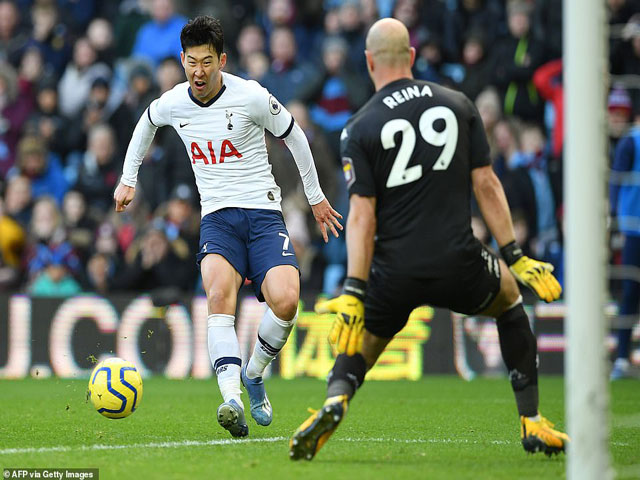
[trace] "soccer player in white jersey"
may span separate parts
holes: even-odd
[[[240,386],[241,380],[249,394],[251,413],[258,425],[270,425],[272,418],[272,408],[266,394],[262,377],[265,368],[283,347],[297,318],[300,285],[297,261],[281,214],[280,190],[272,176],[264,138],[265,129],[285,141],[293,156],[303,182],[304,190],[325,242],[328,229],[337,238],[341,215],[332,208],[322,192],[307,139],[288,111],[256,81],[248,81],[222,71],[227,60],[223,49],[223,31],[219,20],[201,15],[189,22],[181,32],[181,59],[188,81],[178,85],[151,103],[138,122],[126,153],[121,181],[114,194],[115,210],[121,213],[134,198],[138,170],[158,127],[170,125],[177,131],[185,145],[190,158],[201,200],[200,250],[197,256],[208,304],[208,349],[224,401],[217,410],[217,421],[235,437],[248,436]],[[255,348],[248,363],[242,368],[238,340],[234,329],[237,293],[246,278],[251,280],[258,300],[266,302],[268,307],[260,324]]]

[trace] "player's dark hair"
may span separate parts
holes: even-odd
[[[193,47],[201,45],[209,45],[213,47],[219,58],[223,51],[224,41],[224,36],[222,26],[219,20],[210,16],[199,16],[189,21],[183,28],[180,35],[180,39],[183,52],[185,52],[189,47]]]

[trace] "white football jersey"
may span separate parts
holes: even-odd
[[[175,129],[183,141],[191,162],[201,199],[201,216],[226,207],[255,208],[281,210],[281,198],[280,191],[271,172],[271,166],[268,160],[264,129],[268,129],[276,137],[285,138],[294,126],[294,118],[266,89],[253,80],[246,80],[222,71],[223,85],[219,93],[205,105],[193,96],[188,82],[181,83],[152,102],[147,111],[150,122],[157,127],[169,125]]]

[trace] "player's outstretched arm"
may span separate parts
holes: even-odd
[[[115,208],[116,212],[122,212],[133,199],[135,195],[135,188],[139,168],[157,131],[157,126],[151,123],[149,113],[147,108],[141,116],[135,128],[128,146],[123,166],[123,173],[120,181],[114,193]]]
[[[337,238],[339,235],[337,229],[342,230],[343,228],[339,220],[343,218],[337,211],[333,209],[325,197],[320,186],[317,173],[309,144],[305,134],[298,124],[294,123],[290,133],[284,140],[293,157],[300,174],[303,184],[305,194],[311,206],[315,219],[318,224],[325,243],[328,242],[327,227],[331,230],[332,234]]]
[[[554,267],[549,263],[543,262],[524,256],[521,249],[515,241],[515,235],[508,204],[502,185],[490,165],[473,169],[471,173],[474,192],[484,219],[489,229],[500,247],[501,254],[513,274],[518,281],[531,289],[538,297],[546,302],[557,300],[560,296],[562,289],[556,278],[552,274]]]

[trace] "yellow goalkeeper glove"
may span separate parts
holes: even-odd
[[[511,272],[519,282],[528,287],[541,299],[548,303],[558,299],[562,293],[562,289],[559,283],[552,273],[554,269],[552,264],[535,260],[523,255],[522,250],[514,240],[500,249],[502,255],[509,267]]]
[[[337,313],[329,335],[329,341],[336,349],[339,354],[344,353],[351,356],[361,351],[364,328],[364,297],[366,289],[366,282],[357,278],[349,277],[344,281],[343,293],[339,296],[330,300],[318,302],[315,306],[315,312],[319,314]]]

